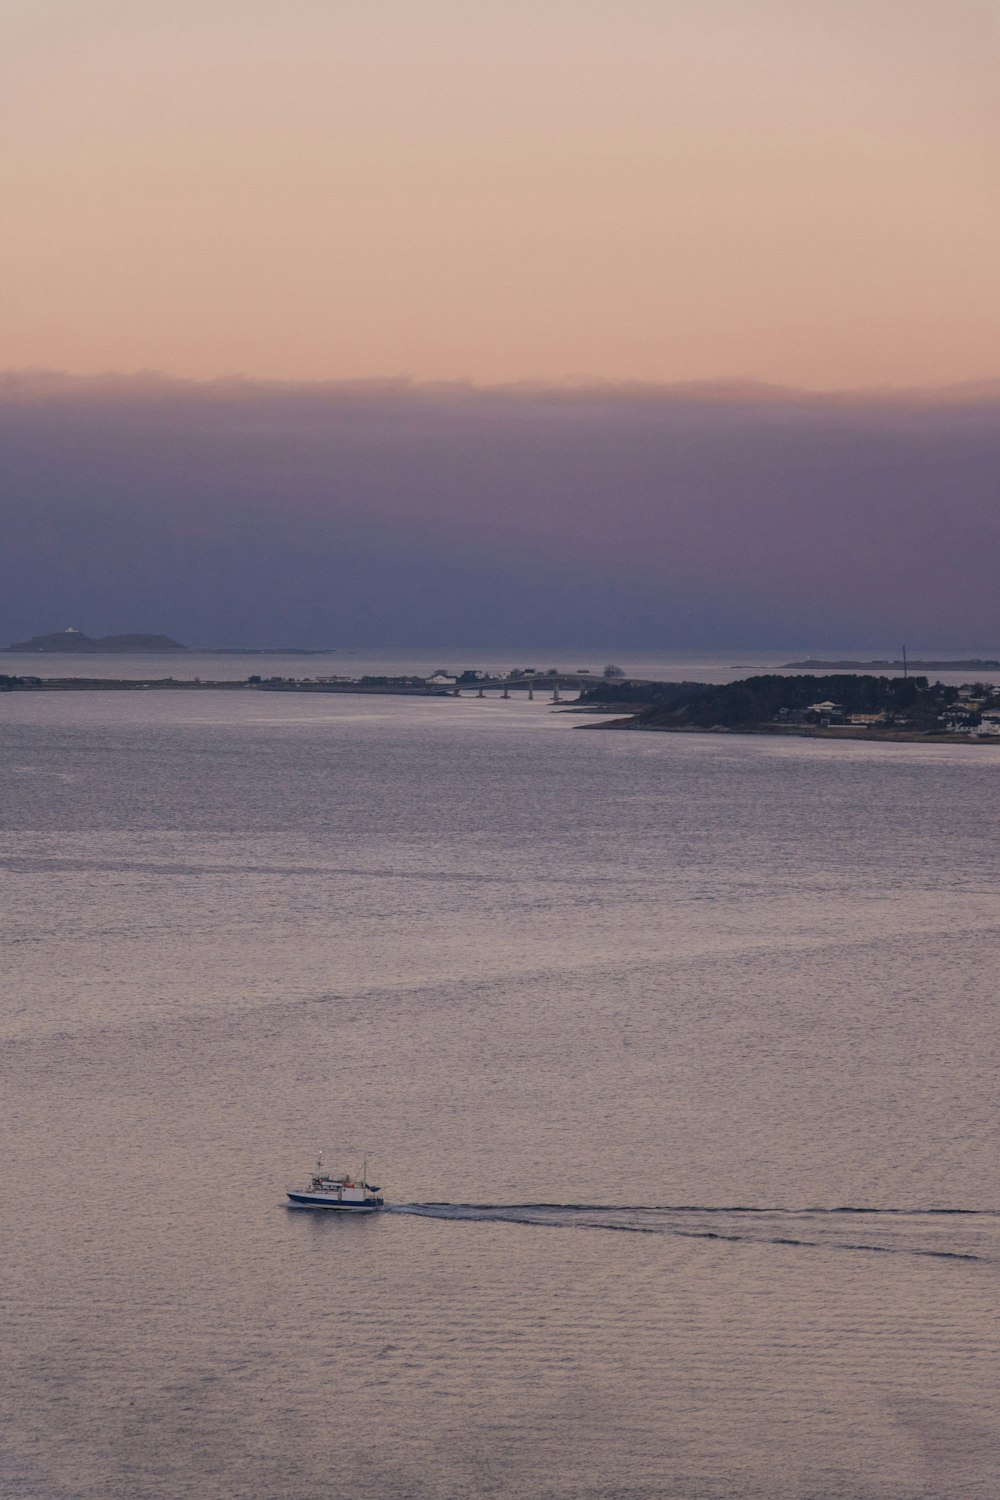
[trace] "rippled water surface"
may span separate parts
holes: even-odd
[[[996,813],[1000,752],[986,746],[925,747],[588,732],[544,703],[298,697],[208,692],[0,696],[3,1196],[0,1487],[4,1500],[298,1500],[464,1496],[721,1500],[993,1500],[1000,1491],[1000,1229],[996,1001],[1000,954]],[[360,1221],[284,1208],[284,1183],[306,1173],[318,1147],[352,1167],[366,1151],[391,1208]]]

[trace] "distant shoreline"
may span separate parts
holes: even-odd
[[[187,656],[324,656],[337,654],[335,648],[314,648],[190,647],[179,644],[168,647],[111,647],[91,646],[86,648],[65,646],[55,647],[35,647],[24,644],[13,644],[0,648],[0,655],[13,655],[33,657],[57,656],[88,657],[144,657],[155,656],[168,657],[182,653]]]
[[[30,678],[12,683],[2,691],[24,692],[143,691],[171,691],[240,690],[254,692],[302,692],[336,694],[444,696],[443,689],[384,685],[376,686],[358,683],[312,684],[282,684],[254,682],[236,678],[209,680],[162,678],[140,679],[68,677],[64,678]]]
[[[916,730],[890,729],[881,730],[848,725],[839,727],[773,724],[748,725],[739,727],[652,724],[639,722],[635,717],[613,719],[604,723],[582,724],[576,727],[591,730],[609,730],[688,735],[727,736],[798,737],[861,741],[877,743],[909,743],[921,745],[990,744],[1000,747],[1000,736],[982,736],[958,733],[924,733]]]
[[[990,659],[960,659],[952,660],[908,659],[905,663],[901,660],[831,660],[812,658],[783,664],[781,670],[799,669],[806,670],[854,670],[868,672],[878,669],[898,671],[951,671],[1000,670],[1000,660]]]
[[[397,696],[424,698],[456,698],[500,694],[545,692],[547,683],[533,679],[479,680],[463,684],[414,678],[321,681],[250,677],[245,679],[52,677],[0,675],[0,692],[171,692],[198,691],[306,693],[314,695]],[[704,718],[702,722],[677,722],[655,717],[665,709],[611,701],[606,704],[560,701],[556,685],[550,703],[565,713],[601,716],[601,722],[578,724],[578,728],[679,734],[764,736],[932,745],[989,743],[1000,746],[1000,733],[978,733],[979,717],[949,729],[940,725],[946,714],[921,729],[891,722],[883,724],[792,720],[780,717],[727,723]],[[707,689],[697,684],[696,704]],[[629,717],[621,716],[631,706]]]

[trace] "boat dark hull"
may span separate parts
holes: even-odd
[[[370,1214],[380,1211],[383,1207],[383,1203],[362,1202],[344,1202],[305,1192],[296,1192],[289,1190],[287,1194],[289,1200],[297,1206],[350,1214]]]

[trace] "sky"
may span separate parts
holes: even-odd
[[[0,224],[6,273],[0,280],[0,404],[6,459],[0,457],[0,638],[77,622],[233,641],[252,630],[361,643],[406,639],[617,639],[632,645],[746,640],[997,641],[980,546],[993,538],[1000,327],[1000,6],[991,0],[513,0],[494,7],[457,0],[87,0],[6,0],[0,15]],[[841,576],[843,524],[859,528],[871,555]],[[118,527],[101,554],[93,528]],[[342,603],[324,614],[331,578]]]
[[[135,630],[163,631],[188,644],[327,647],[419,644],[652,648],[757,646],[772,648],[995,648],[1000,502],[1000,387],[931,397],[829,398],[765,387],[483,387],[395,382],[184,382],[153,376],[116,379],[22,376],[0,381],[0,450],[5,454],[7,500],[0,560],[0,642],[72,625],[94,635]]]

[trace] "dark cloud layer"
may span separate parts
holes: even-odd
[[[234,382],[200,385],[147,376],[87,380],[29,373],[0,379],[1,499],[0,640],[72,623],[93,633],[152,628],[201,644],[402,645],[410,642],[782,646],[921,642],[965,648],[1000,643],[996,581],[1000,551],[1000,390],[832,399],[763,389],[621,387],[578,389],[414,387],[401,383],[286,385]]]

